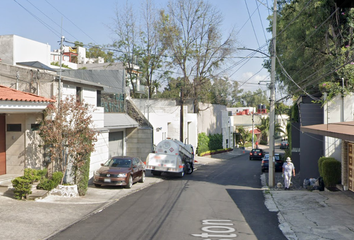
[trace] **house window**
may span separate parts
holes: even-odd
[[[97,90],[97,107],[101,107],[101,91],[99,90]]]
[[[40,124],[31,124],[31,129],[32,131],[36,131],[39,130]]]
[[[10,132],[21,132],[22,128],[21,130],[21,124],[7,124],[7,131]]]
[[[80,101],[81,103],[82,97],[81,94],[82,96],[82,91],[81,87],[76,87],[76,99],[79,103]]]

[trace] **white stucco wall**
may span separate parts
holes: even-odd
[[[134,103],[154,127],[153,134],[154,141],[154,145],[156,145],[167,137],[180,140],[180,106],[177,106],[175,101],[171,100],[159,99],[132,99]],[[198,123],[197,122],[197,114],[192,113],[188,113],[188,107],[184,105],[184,142],[191,144],[196,148],[198,139],[197,134]]]
[[[13,60],[12,65],[16,65],[16,61],[17,62],[38,61],[48,66],[50,66],[50,58],[51,46],[48,44],[42,43],[29,39],[21,37],[16,35],[12,35],[13,37],[13,43],[14,47],[13,52]]]
[[[90,165],[90,173],[89,178],[93,177],[94,172],[100,168],[100,164],[105,162],[108,160],[109,156],[109,137],[108,132],[99,132],[98,136],[97,137],[97,142],[95,142],[95,151],[91,154]]]
[[[328,123],[332,123],[350,121],[354,121],[354,94],[352,93],[342,98],[340,94],[334,98],[329,102],[323,106],[324,110],[324,124]],[[341,154],[342,150],[341,145],[342,141],[340,139],[329,137],[325,137],[324,147],[325,151],[325,156],[329,157],[333,157],[338,160],[341,160]]]
[[[228,111],[222,111],[222,128],[223,144],[223,148],[232,148],[234,147],[234,143],[233,139],[234,127],[233,118],[231,115],[230,117]]]
[[[222,111],[226,111],[227,110],[226,106],[222,105],[208,104],[200,103],[199,105],[200,111],[198,114],[198,130],[197,132],[198,134],[203,132],[207,134],[207,135],[212,134],[221,134],[222,132]]]

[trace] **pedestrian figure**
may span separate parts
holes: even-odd
[[[289,190],[292,174],[295,178],[295,169],[294,165],[291,161],[291,158],[289,157],[287,157],[286,162],[283,164],[282,169],[284,180],[285,190]]]
[[[256,144],[256,149],[258,149],[258,141],[256,141],[255,146]]]

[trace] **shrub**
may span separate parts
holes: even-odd
[[[326,157],[323,156],[319,158],[318,163],[318,168],[320,176],[323,177],[322,164],[325,160],[331,159],[335,159],[334,158]]]
[[[80,168],[74,169],[74,172],[76,172],[76,182],[79,195],[82,196],[86,195],[86,194],[88,187],[89,176],[90,160],[90,154],[86,155],[88,156],[85,156],[86,159],[84,165],[83,164]]]
[[[18,177],[12,180],[12,183],[14,188],[15,198],[21,200],[26,197],[26,195],[30,194],[33,192],[31,191],[33,182],[39,181],[42,178],[47,174],[47,169],[43,170],[39,170],[28,168],[24,170],[24,176]]]
[[[222,134],[210,134],[209,137],[209,149],[212,150],[222,149],[223,148],[222,143],[222,138],[223,138]]]
[[[53,179],[43,178],[42,178],[40,182],[37,186],[38,189],[41,189],[49,191],[53,189],[59,185],[63,176],[63,173],[61,172],[54,172],[52,178]]]
[[[205,152],[209,150],[209,140],[208,136],[204,133],[200,133],[199,135],[198,133],[198,156],[201,153]]]
[[[31,194],[32,192],[31,190],[33,181],[29,179],[26,179],[23,175],[22,177],[18,177],[12,180],[12,183],[14,188],[15,198],[21,200],[26,197],[27,194]]]
[[[324,183],[326,187],[332,187],[334,186],[341,181],[341,163],[335,159],[333,158],[328,158],[324,160],[323,161],[321,165]]]

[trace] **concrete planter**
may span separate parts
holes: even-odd
[[[49,195],[55,196],[72,197],[77,197],[79,196],[78,192],[77,185],[58,185],[57,187],[49,192]]]

